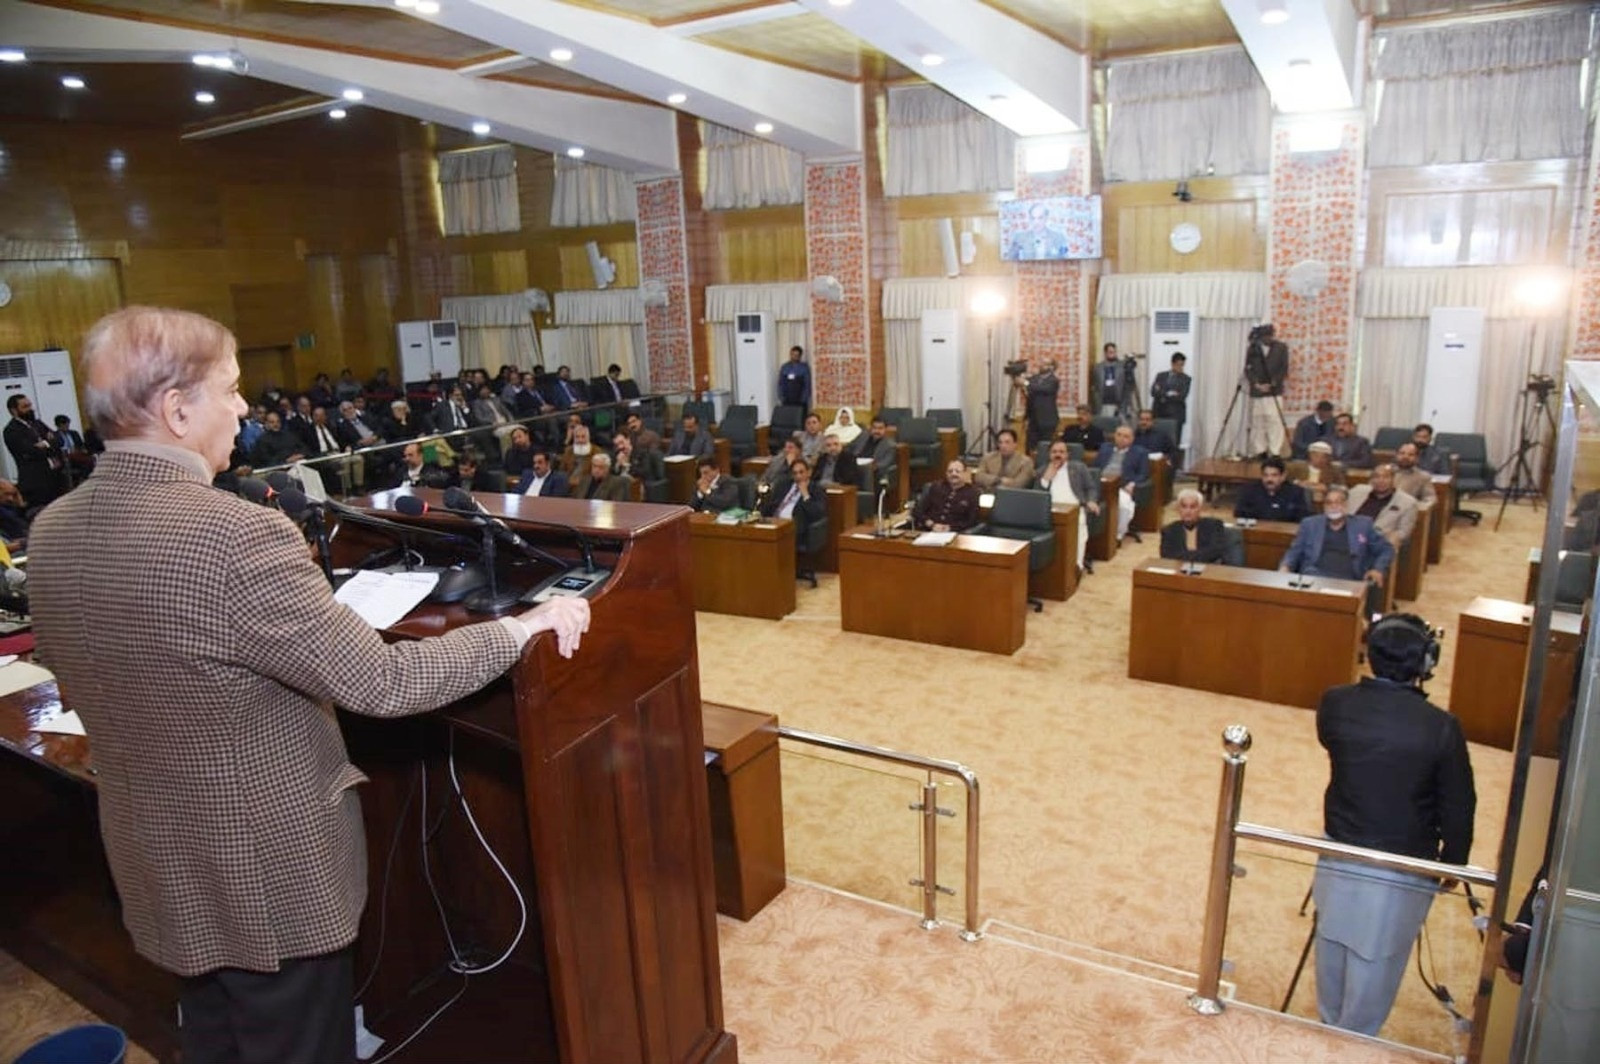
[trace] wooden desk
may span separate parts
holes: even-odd
[[[1429,564],[1439,564],[1442,560],[1442,550],[1445,534],[1451,527],[1456,502],[1455,495],[1455,477],[1446,475],[1434,475],[1432,479],[1437,499],[1434,519],[1430,525],[1426,559]]]
[[[859,521],[858,504],[858,488],[847,485],[832,485],[827,488],[825,497],[829,531],[826,544],[816,557],[816,568],[818,572],[839,572],[838,550],[838,540],[843,531],[854,527]]]
[[[1246,568],[1262,570],[1277,570],[1291,545],[1298,528],[1295,522],[1260,521],[1250,527],[1240,529],[1244,547]]]
[[[669,456],[664,459],[664,463],[668,485],[668,498],[670,502],[686,505],[692,504],[696,482],[698,477],[696,459],[690,456]]]
[[[1166,454],[1156,454],[1149,457],[1152,489],[1150,499],[1137,507],[1130,528],[1142,532],[1159,532],[1165,507],[1171,500],[1172,462]]]
[[[1438,504],[1418,506],[1417,520],[1410,537],[1397,553],[1396,562],[1393,570],[1394,598],[1414,603],[1420,596],[1426,557],[1428,537]]]
[[[750,919],[780,893],[786,885],[786,859],[784,846],[780,757],[776,716],[712,703],[701,704],[705,749],[717,755],[706,767],[718,912],[743,920]]]
[[[1054,559],[1045,569],[1029,572],[1029,594],[1035,598],[1065,601],[1075,593],[1079,579],[1077,560],[1078,524],[1085,517],[1077,504],[1052,505],[1052,519],[1056,537]]]
[[[1134,569],[1128,664],[1129,677],[1291,705],[1314,708],[1327,688],[1355,680],[1365,584],[1317,577],[1311,589],[1290,589],[1287,574],[1212,565],[1193,577],[1179,574],[1177,562],[1150,561]]]
[[[1117,533],[1119,509],[1122,501],[1120,489],[1120,477],[1101,478],[1101,504],[1104,520],[1099,533],[1091,535],[1086,548],[1087,557],[1096,561],[1108,561],[1114,558],[1120,543]]]
[[[1512,749],[1518,729],[1524,679],[1529,656],[1532,606],[1479,596],[1460,616],[1451,685],[1450,709],[1458,718],[1468,740],[1508,750]],[[1557,756],[1561,718],[1568,710],[1577,659],[1582,647],[1582,615],[1557,611],[1553,614],[1533,753],[1542,756]]]
[[[713,514],[697,513],[689,516],[695,610],[778,620],[795,609],[795,527],[790,519],[776,518],[741,524],[719,524]]]
[[[1208,498],[1221,491],[1260,480],[1260,463],[1253,459],[1235,459],[1212,457],[1199,460],[1191,465],[1189,471],[1197,480],[1200,489]]]
[[[908,538],[875,538],[865,524],[846,532],[839,540],[841,618],[843,630],[1004,654],[1014,653],[1024,643],[1027,605],[1029,546],[1026,542],[962,534],[946,547],[918,547]]]

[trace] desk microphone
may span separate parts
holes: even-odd
[[[1293,570],[1293,574],[1287,586],[1294,589],[1308,589],[1314,585],[1311,578],[1304,575],[1305,560],[1299,560]]]
[[[280,493],[267,482],[256,478],[245,477],[238,481],[238,494],[249,501],[273,508],[277,508],[276,500]]]
[[[307,496],[299,489],[290,487],[280,493],[282,511],[294,520],[298,521],[304,518],[310,526],[317,545],[319,560],[325,576],[331,586],[337,585],[331,559],[331,544],[324,513],[320,507],[313,509]]]
[[[877,499],[877,526],[876,533],[880,538],[887,535],[884,510],[886,496],[889,486],[888,477],[879,477],[878,483],[879,489]]]
[[[529,557],[563,569],[570,567],[568,562],[528,543],[502,520],[490,512],[465,489],[454,487],[445,490],[442,507],[431,507],[424,501],[414,496],[402,496],[396,500],[397,510],[404,504],[403,514],[415,508],[416,513],[443,512],[468,519],[492,530],[494,534]],[[585,546],[585,562],[591,572],[594,566]]]

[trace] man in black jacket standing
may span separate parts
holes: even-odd
[[[1026,378],[1027,414],[1027,445],[1030,452],[1041,442],[1053,439],[1059,419],[1058,407],[1059,381],[1056,375],[1054,361],[1046,361],[1036,375]]]
[[[1476,797],[1466,743],[1457,719],[1429,702],[1420,686],[1437,662],[1438,644],[1423,620],[1411,614],[1392,614],[1375,623],[1367,638],[1367,655],[1374,677],[1326,691],[1317,710],[1317,735],[1330,758],[1331,776],[1325,795],[1325,833],[1333,841],[1451,864],[1466,864],[1471,847]],[[1375,1036],[1390,1012],[1414,942],[1440,883],[1437,879],[1324,856],[1315,875],[1317,997],[1323,1023]]]
[[[1181,448],[1187,413],[1187,402],[1193,382],[1191,377],[1186,373],[1186,356],[1180,351],[1171,356],[1170,368],[1157,374],[1151,386],[1152,408],[1155,417],[1173,421],[1175,425],[1173,445]],[[1175,464],[1178,456],[1173,454]]]

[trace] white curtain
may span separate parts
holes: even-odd
[[[1267,173],[1270,162],[1271,104],[1266,88],[1244,48],[1231,47],[1182,55],[1111,62],[1106,69],[1107,131],[1105,175],[1107,181],[1147,181],[1177,179],[1212,173],[1223,175]]]
[[[885,194],[891,197],[995,191],[1014,187],[1016,137],[1008,129],[933,85],[891,86],[887,104],[887,168]]]
[[[1385,202],[1383,257],[1386,267],[1421,267],[1520,264],[1538,264],[1547,261],[1549,239],[1556,202],[1556,189],[1552,186],[1424,192],[1387,196]]]
[[[551,209],[551,225],[557,227],[578,227],[634,221],[638,215],[632,175],[609,167],[586,164],[557,155],[554,160],[554,185]]]
[[[703,120],[700,125],[706,156],[706,187],[702,203],[708,209],[727,209],[796,204],[804,202],[804,161],[802,155],[764,138],[752,136]]]
[[[643,299],[638,289],[620,289],[567,291],[555,293],[554,306],[555,329],[545,331],[540,338],[545,350],[547,369],[568,364],[574,377],[601,376],[612,362],[620,365],[624,378],[648,379]]]
[[[509,144],[442,153],[438,157],[438,174],[443,210],[443,224],[445,236],[519,231],[521,224],[514,149]]]
[[[1487,319],[1480,377],[1476,430],[1485,436],[1489,458],[1497,464],[1505,461],[1515,448],[1519,433],[1517,401],[1530,372],[1559,376],[1566,340],[1567,304],[1564,298],[1548,308],[1530,307],[1523,287],[1529,271],[1504,268],[1462,268],[1454,269],[1372,269],[1363,272],[1357,293],[1357,312],[1360,319],[1359,381],[1362,424],[1368,435],[1386,425],[1410,425],[1418,419],[1424,381],[1429,314],[1434,307],[1483,306]],[[1544,276],[1553,287],[1569,292],[1573,276],[1567,271],[1549,271]]]
[[[1593,16],[1587,7],[1465,24],[1394,29],[1378,34],[1375,39],[1373,125],[1368,151],[1370,166],[1410,166],[1495,160],[1522,160],[1578,156],[1584,153],[1586,124],[1584,60],[1593,50]]]
[[[767,312],[773,315],[775,334],[774,358],[778,365],[787,360],[790,348],[798,345],[807,352],[807,359],[815,371],[815,361],[809,355],[811,303],[808,284],[804,282],[707,286],[705,320],[712,324],[712,387],[731,388],[733,380],[734,318],[738,313]]]
[[[1004,364],[1017,358],[1017,336],[1014,323],[1015,287],[1011,277],[889,279],[884,282],[882,308],[885,325],[886,384],[884,406],[904,406],[919,412],[925,409],[920,370],[921,315],[924,310],[955,309],[962,312],[963,391],[963,423],[970,439],[974,441],[987,425],[985,414],[991,387],[995,409],[992,423],[998,426],[1006,411],[1010,384],[1003,371]],[[1003,297],[1005,310],[991,324],[969,311],[972,302],[978,292],[993,292]]]
[[[446,297],[441,299],[440,308],[441,318],[458,321],[461,359],[464,368],[484,368],[494,374],[502,364],[512,364],[521,369],[530,369],[540,361],[540,348],[532,317],[534,306],[545,299],[542,291],[531,290],[509,295]]]

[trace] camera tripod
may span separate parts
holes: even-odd
[[[1239,426],[1241,445],[1234,453],[1243,456],[1249,446],[1254,409],[1252,404],[1270,400],[1273,406],[1286,441],[1291,435],[1284,415],[1280,395],[1258,396],[1251,393],[1247,371],[1241,369],[1234,393],[1223,421],[1218,431],[1212,451],[1214,455],[1224,454],[1222,447],[1236,411],[1240,410],[1240,399],[1245,401]]]
[[[1498,531],[1507,506],[1512,499],[1527,496],[1532,498],[1535,512],[1544,496],[1542,480],[1532,469],[1531,455],[1546,448],[1546,442],[1556,431],[1555,413],[1548,399],[1555,386],[1552,377],[1530,373],[1526,384],[1519,397],[1519,438],[1515,451],[1495,472],[1493,483],[1499,481],[1501,474],[1508,468],[1512,469],[1510,480],[1499,491],[1501,502],[1495,525]]]
[[[1143,394],[1139,386],[1139,360],[1146,357],[1141,354],[1134,353],[1124,357],[1122,363],[1120,403],[1117,416],[1120,422],[1131,425],[1137,422],[1139,411],[1143,404]]]

